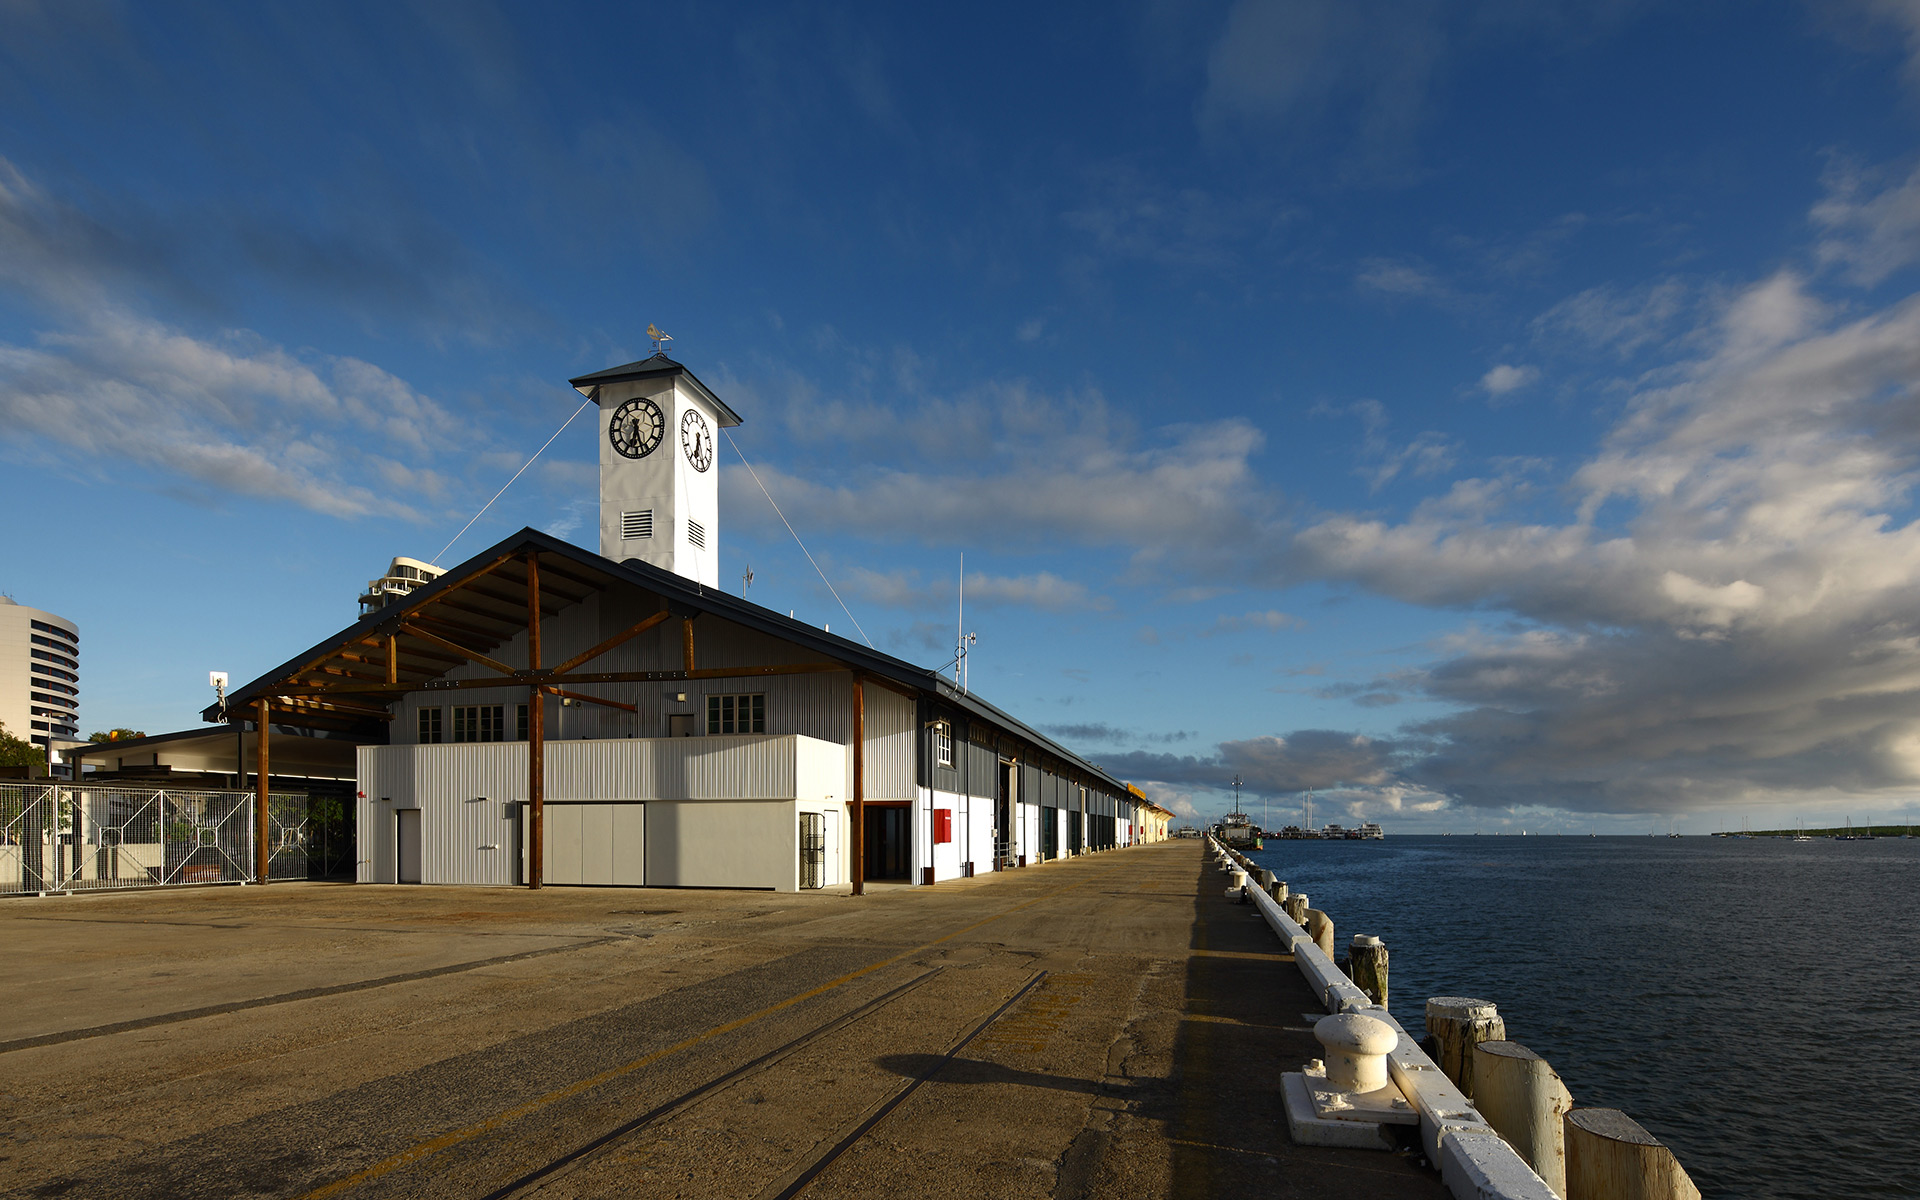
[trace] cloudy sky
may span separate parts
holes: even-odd
[[[396,553],[432,558],[576,408],[566,377],[644,356],[648,321],[747,421],[723,447],[723,580],[754,570],[751,598],[932,667],[950,658],[963,553],[974,688],[1184,811],[1221,812],[1236,773],[1278,825],[1312,788],[1318,819],[1378,819],[1392,831],[1705,829],[1920,816],[1920,294],[1920,2],[1255,0],[1062,7],[113,3],[0,1],[0,591],[81,623],[84,728],[192,726],[215,667],[247,679],[352,620],[356,591]],[[595,446],[576,423],[441,560],[452,564],[524,525],[592,540]],[[746,456],[852,610],[841,611],[742,466]]]

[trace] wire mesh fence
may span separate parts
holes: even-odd
[[[57,780],[24,784],[0,784],[0,894],[40,893],[173,885],[256,882],[254,793],[228,790],[74,786]],[[268,794],[269,879],[308,879],[310,823],[308,797],[293,793]]]

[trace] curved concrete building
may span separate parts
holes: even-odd
[[[9,733],[43,746],[51,738],[78,738],[79,657],[77,624],[51,613],[20,604],[8,597],[0,595],[0,719]]]

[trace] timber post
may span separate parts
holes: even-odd
[[[1388,951],[1382,940],[1374,935],[1356,934],[1350,939],[1348,958],[1348,975],[1380,1007],[1388,1008],[1388,980],[1389,970]]]
[[[1267,889],[1273,900],[1284,907],[1284,902],[1289,898],[1289,886],[1287,882],[1275,879]]]
[[[864,758],[864,701],[863,680],[856,674],[852,677],[853,751],[853,769],[852,792],[849,808],[852,869],[852,894],[856,896],[864,895],[865,847],[864,842]]]
[[[527,557],[528,656],[529,674],[535,677],[528,690],[528,796],[527,885],[530,890],[542,889],[544,882],[544,695],[538,679],[541,661],[538,555],[530,552]]]
[[[1331,960],[1335,952],[1335,932],[1334,923],[1328,915],[1320,910],[1309,908],[1305,911],[1307,919],[1304,926],[1320,950]]]
[[[1426,1026],[1433,1044],[1431,1055],[1447,1077],[1452,1080],[1470,1100],[1475,1097],[1473,1048],[1483,1042],[1505,1040],[1505,1026],[1493,1002],[1465,997],[1432,997],[1427,1000],[1425,1011]]]
[[[1564,1118],[1572,1107],[1572,1097],[1561,1079],[1543,1059],[1517,1042],[1497,1040],[1479,1043],[1473,1050],[1476,1107],[1496,1132],[1510,1144],[1558,1196],[1567,1196]]]
[[[1669,1149],[1622,1111],[1604,1108],[1582,1108],[1569,1111],[1564,1118],[1566,1158],[1566,1200],[1613,1200],[1617,1197],[1633,1200],[1700,1200],[1701,1195]]]
[[[1306,927],[1309,898],[1306,893],[1293,893],[1284,897],[1283,904],[1284,911],[1288,917],[1303,928]]]
[[[268,807],[270,758],[268,729],[270,712],[269,701],[262,699],[256,702],[256,789],[254,807],[256,882],[263,885],[268,882],[270,859]]]

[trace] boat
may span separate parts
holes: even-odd
[[[1345,840],[1346,832],[1342,826],[1336,823],[1328,823],[1321,832],[1321,838],[1328,840]]]
[[[1362,840],[1384,840],[1384,831],[1381,826],[1373,822],[1365,822],[1359,827],[1358,836]]]
[[[1240,812],[1233,812],[1226,815],[1215,829],[1216,834],[1223,843],[1231,847],[1259,850],[1264,848],[1261,831],[1252,825],[1247,815]]]

